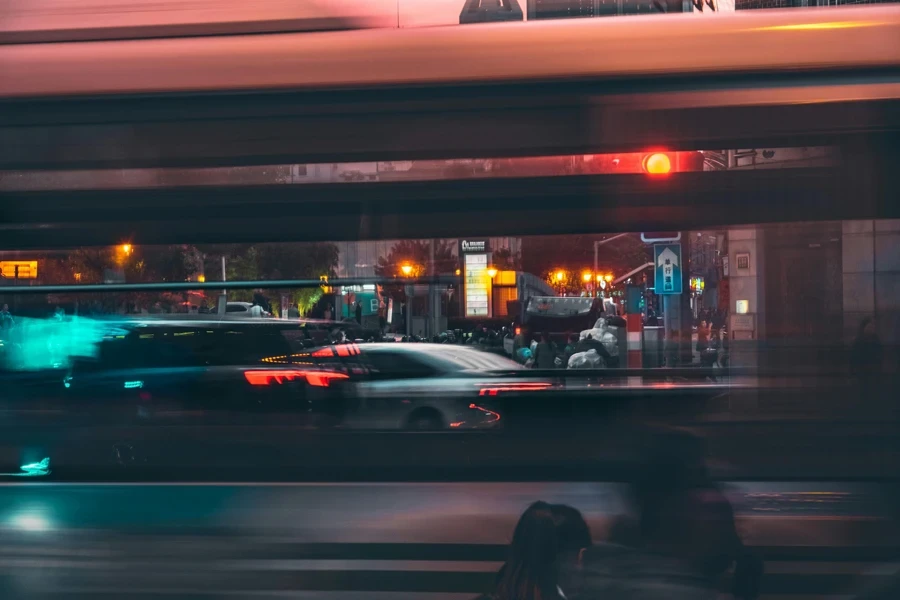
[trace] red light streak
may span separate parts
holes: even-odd
[[[332,381],[349,378],[346,374],[327,371],[280,370],[251,370],[244,372],[245,379],[252,385],[257,386],[266,386],[275,383],[279,384],[300,379],[305,379],[309,385],[317,387],[328,387]]]

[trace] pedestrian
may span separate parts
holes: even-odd
[[[721,577],[733,566],[732,595],[747,600],[758,597],[763,562],[746,549],[738,535],[731,504],[712,482],[704,466],[704,457],[696,439],[679,433],[661,433],[652,436],[651,446],[630,487],[635,518],[622,520],[610,530],[618,537],[583,552],[581,561],[571,576],[561,578],[561,589],[565,590],[569,600],[622,600],[636,598],[659,600],[716,599]]]
[[[362,321],[362,306],[360,301],[355,302],[355,319],[357,323],[361,325]]]
[[[534,351],[534,367],[537,369],[551,369],[555,368],[556,349],[549,336],[546,332],[540,334],[540,339]]]
[[[704,320],[701,320],[698,326],[697,334],[698,338],[697,337],[696,352],[702,357],[703,352],[708,348],[709,342],[709,331],[708,322]]]
[[[700,361],[702,367],[712,369],[714,364],[717,362],[720,345],[719,330],[711,330],[708,338],[705,347],[697,349],[700,351]]]
[[[15,326],[15,322],[9,310],[8,304],[3,304],[2,310],[0,310],[0,331],[3,331],[11,329]]]
[[[859,378],[877,374],[881,371],[883,359],[883,346],[876,331],[874,318],[866,317],[861,322],[858,328],[856,337],[851,347],[850,364],[851,373]]]
[[[378,315],[379,323],[379,329],[382,335],[383,335],[386,329],[386,325],[387,305],[383,299],[379,301]]]
[[[579,336],[576,332],[569,335],[568,342],[564,350],[564,355],[565,363],[567,364],[572,355],[575,354],[577,345],[579,341]]]
[[[292,320],[296,320],[300,318],[299,310],[296,304],[291,304],[288,309],[288,318]]]
[[[882,380],[882,373],[884,354],[882,343],[876,331],[876,324],[874,318],[866,317],[860,323],[857,334],[850,351],[849,364],[858,396],[855,400],[873,407],[887,408],[891,403],[883,404],[880,399],[891,389],[887,382]]]
[[[478,600],[566,600],[567,592],[563,586],[564,574],[573,572],[583,551],[592,545],[590,529],[578,510],[567,505],[551,504],[539,501],[528,507],[521,517],[515,528],[507,560],[498,575],[493,592],[480,596]]]

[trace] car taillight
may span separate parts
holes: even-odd
[[[343,357],[355,356],[361,353],[356,344],[341,344],[338,345],[322,348],[313,352],[312,357],[329,358],[336,356]]]
[[[252,370],[244,371],[244,375],[246,379],[251,385],[258,386],[266,386],[274,384],[280,384],[301,379],[305,379],[309,385],[317,387],[327,387],[335,380],[348,379],[347,375],[342,373],[327,371],[318,371],[296,370]]]
[[[548,382],[519,382],[517,383],[506,383],[498,385],[482,384],[479,385],[487,385],[479,391],[479,396],[495,396],[502,392],[538,391],[549,388],[552,384]]]

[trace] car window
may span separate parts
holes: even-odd
[[[407,352],[380,351],[364,352],[365,359],[372,369],[381,375],[402,378],[409,378],[428,377],[436,375],[439,370]]]
[[[481,371],[504,370],[518,370],[524,368],[515,362],[498,355],[486,352],[469,351],[445,346],[441,346],[441,351],[430,353],[434,360],[446,366],[448,371],[469,370]]]
[[[232,365],[253,364],[262,362],[274,364],[289,363],[291,350],[287,340],[283,337],[278,329],[266,326],[258,328],[249,327],[224,329],[219,331],[208,348],[208,364],[223,365]]]
[[[247,307],[243,305],[226,305],[226,313],[243,312],[247,312]]]

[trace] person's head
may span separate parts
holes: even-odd
[[[577,562],[582,550],[592,545],[590,530],[579,511],[569,506],[538,501],[528,507],[521,517],[514,531],[508,559],[497,586],[496,594],[499,600],[550,600],[558,597],[560,570]]]
[[[858,336],[871,336],[875,335],[875,320],[871,317],[865,317],[860,323],[858,331]]]
[[[540,334],[540,338],[542,342],[549,342],[550,340],[549,334],[545,332],[544,332]]]
[[[577,343],[579,340],[579,335],[575,333],[573,333],[569,335],[569,342],[573,344]]]

